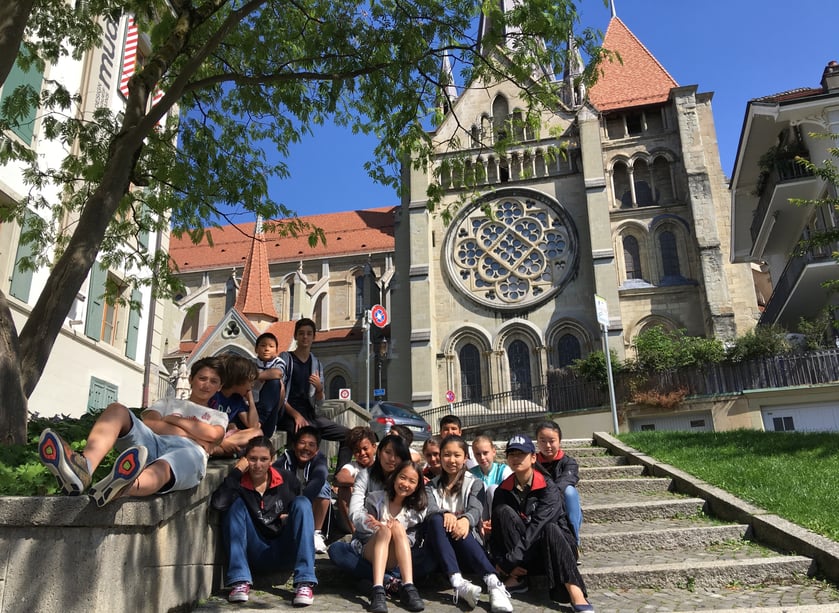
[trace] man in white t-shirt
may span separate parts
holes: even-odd
[[[223,439],[228,420],[227,415],[207,405],[222,385],[222,368],[218,358],[203,358],[192,365],[190,377],[191,394],[188,400],[170,398],[159,401],[143,412],[141,419],[123,405],[114,402],[102,412],[89,433],[84,451],[78,454],[52,429],[45,429],[40,436],[39,453],[42,462],[56,477],[64,493],[68,495],[80,495],[90,486],[89,492],[100,507],[121,496],[147,496],[158,493],[189,489],[197,485],[204,476],[210,451]],[[112,447],[120,452],[109,475],[91,487],[91,476]]]

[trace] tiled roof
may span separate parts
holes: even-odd
[[[247,318],[253,315],[263,315],[270,319],[278,320],[278,315],[274,306],[271,293],[271,285],[266,248],[262,234],[259,233],[252,238],[250,255],[246,261],[235,305]]]
[[[611,61],[605,59],[601,65],[601,74],[589,93],[589,100],[600,112],[667,102],[671,88],[678,87],[676,82],[656,59],[618,17],[612,17],[604,37],[602,47],[618,54],[622,62],[615,58]]]
[[[308,245],[308,235],[282,237],[272,232],[266,232],[264,245],[266,249],[268,262],[284,262],[357,253],[370,253],[394,250],[394,206],[309,216],[299,218],[312,225],[323,229],[327,244],[320,243],[314,248]],[[244,267],[251,245],[251,238],[254,234],[254,222],[221,227],[208,230],[214,243],[211,247],[204,239],[200,245],[193,244],[187,235],[179,238],[173,236],[170,245],[170,255],[181,272],[221,268]]]
[[[804,98],[825,93],[823,88],[820,87],[816,88],[799,88],[753,99],[749,102],[782,102]]]
[[[295,321],[278,321],[270,325],[264,332],[273,334],[278,340],[278,347],[281,352],[291,349],[294,338],[294,331]]]

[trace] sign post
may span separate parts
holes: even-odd
[[[364,344],[366,352],[366,380],[365,384],[366,402],[366,410],[371,411],[370,398],[370,390],[371,384],[370,371],[371,338],[370,329],[371,323],[380,328],[386,327],[389,322],[388,314],[386,310],[383,306],[377,304],[365,311],[363,328],[364,330]],[[380,395],[375,393],[381,390],[375,389],[374,397]],[[384,396],[384,390],[382,390],[380,396]]]
[[[609,325],[608,306],[606,300],[600,296],[595,294],[594,297],[598,323],[600,324],[602,332],[603,349],[605,357],[611,410],[613,422],[613,434],[619,434],[619,426],[618,421],[613,377],[611,363],[611,357],[608,342],[608,329]]]

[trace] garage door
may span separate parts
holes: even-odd
[[[640,417],[630,418],[630,431],[651,431],[655,430],[674,431],[713,431],[713,422],[710,412],[672,415],[661,415],[646,417]]]
[[[789,406],[764,408],[762,412],[763,423],[765,431],[839,431],[839,403],[820,403]]]

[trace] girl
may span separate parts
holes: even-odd
[[[239,459],[212,498],[211,504],[214,509],[225,512],[222,524],[224,541],[229,551],[229,560],[225,583],[231,588],[228,598],[229,602],[244,602],[248,600],[252,580],[251,567],[256,567],[261,572],[293,568],[295,594],[293,602],[297,607],[313,604],[313,586],[317,583],[314,567],[314,525],[311,502],[305,497],[299,495],[299,484],[293,473],[273,467],[274,448],[269,438],[260,436],[247,443],[243,457]]]
[[[550,421],[539,424],[536,433],[536,441],[539,452],[536,459],[547,471],[563,495],[566,514],[566,518],[574,532],[578,548],[580,541],[580,531],[583,518],[579,494],[576,485],[579,480],[578,464],[575,459],[566,454],[561,448],[562,432],[557,423]]]
[[[365,502],[367,517],[363,525],[356,526],[355,534],[365,540],[361,554],[373,567],[373,585],[369,612],[374,613],[388,613],[384,583],[385,570],[398,566],[403,580],[400,596],[403,607],[409,611],[424,611],[424,604],[413,583],[411,548],[416,540],[416,532],[424,519],[427,504],[425,491],[421,482],[422,477],[417,467],[410,460],[401,463],[388,478],[384,489],[370,493]]]
[[[447,575],[454,590],[454,602],[463,599],[471,609],[475,607],[482,589],[462,577],[459,565],[463,563],[469,571],[480,573],[489,591],[492,613],[512,612],[513,608],[507,591],[498,577],[484,550],[479,533],[483,514],[485,493],[482,482],[466,469],[468,446],[461,436],[452,435],[443,439],[440,449],[442,473],[427,485],[429,502],[426,537],[433,553]]]
[[[527,435],[515,435],[509,441],[506,448],[507,462],[513,472],[498,488],[494,497],[492,513],[492,551],[498,561],[496,570],[507,577],[506,585],[513,591],[526,591],[525,577],[528,573],[543,572],[548,576],[551,599],[560,602],[570,602],[575,613],[594,612],[594,607],[587,601],[585,585],[578,569],[574,550],[576,546],[573,535],[565,522],[559,523],[557,519],[563,511],[562,494],[536,460],[536,447]]]
[[[442,440],[440,436],[434,435],[425,441],[422,448],[422,453],[425,460],[425,467],[423,470],[423,476],[426,484],[432,479],[440,475],[442,471],[440,463],[440,444]]]

